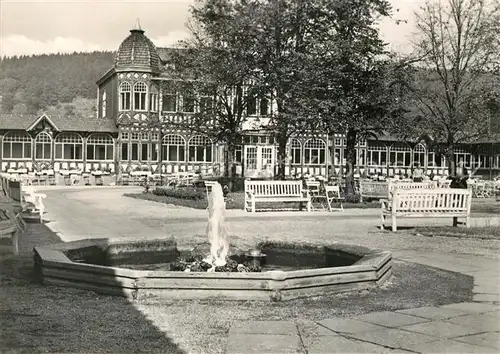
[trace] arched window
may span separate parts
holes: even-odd
[[[37,135],[37,136],[35,140],[35,159],[40,160],[50,160],[52,156],[52,138],[47,133],[43,132],[42,132]]]
[[[130,110],[131,106],[131,85],[127,82],[123,82],[120,86],[120,110]]]
[[[426,166],[425,165],[425,159],[426,151],[425,147],[421,144],[417,144],[414,148],[413,153],[413,160],[414,164],[418,164],[417,163],[422,167]]]
[[[83,141],[82,137],[78,134],[74,133],[62,133],[57,136],[55,140],[55,160],[83,160]]]
[[[326,160],[326,145],[324,141],[320,139],[309,139],[304,146],[304,164],[324,164]]]
[[[204,136],[199,135],[192,137],[189,141],[189,161],[198,162],[212,162],[212,142],[209,138]]]
[[[142,82],[137,82],[134,86],[134,109],[137,110],[144,111],[146,110],[146,106],[147,88],[146,84]]]
[[[185,147],[186,143],[184,138],[179,135],[167,135],[163,137],[162,144],[162,159],[166,161],[177,162],[181,162],[185,161]]]
[[[88,160],[105,160],[112,161],[114,154],[114,145],[113,138],[108,134],[99,133],[95,133],[90,135],[87,139],[86,158]]]
[[[23,132],[9,132],[4,136],[3,140],[2,159],[31,159],[32,155],[32,139],[27,133]]]
[[[102,115],[101,113],[102,118],[105,118],[106,116],[107,107],[106,96],[106,92],[105,90],[102,94],[102,102],[101,106],[102,110]]]
[[[302,160],[302,146],[299,140],[293,138],[290,143],[291,149],[291,163],[294,164],[301,164]]]

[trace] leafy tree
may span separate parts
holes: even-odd
[[[428,0],[416,15],[418,35],[415,42],[415,51],[424,58],[416,71],[414,83],[411,87],[413,103],[419,114],[409,118],[414,120],[411,132],[416,136],[426,133],[442,146],[448,162],[449,173],[453,174],[456,166],[454,151],[455,146],[460,143],[477,141],[488,136],[498,110],[499,84],[498,77],[493,76],[498,67],[500,51],[500,5],[498,1],[484,0],[448,0],[444,1]]]
[[[319,46],[316,55],[320,63],[315,80],[321,83],[317,96],[317,105],[321,110],[321,123],[328,133],[346,132],[346,159],[347,163],[346,180],[346,190],[348,194],[354,193],[354,175],[356,163],[356,144],[360,139],[364,139],[389,128],[391,122],[399,116],[403,110],[399,99],[404,89],[402,82],[406,77],[406,62],[397,60],[385,50],[385,44],[380,38],[377,21],[381,17],[390,16],[391,7],[387,0],[352,0],[335,2],[325,1],[319,16],[324,19],[316,29],[322,36],[323,45]]]
[[[183,92],[184,111],[197,111],[186,115],[184,122],[174,123],[182,128],[196,131],[226,145],[227,151],[225,158],[225,175],[230,176],[233,181],[236,174],[234,162],[235,148],[242,143],[242,125],[246,118],[248,104],[258,92],[253,85],[258,78],[255,69],[255,54],[258,49],[247,39],[254,37],[255,28],[252,17],[253,5],[245,1],[215,0],[199,0],[191,9],[192,18],[189,27],[191,34],[190,38],[182,43],[171,57],[175,68],[170,74],[172,80],[166,90]],[[198,110],[191,109],[198,106]]]

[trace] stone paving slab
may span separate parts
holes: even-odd
[[[407,350],[414,345],[438,340],[436,337],[393,328],[387,328],[385,329],[371,332],[367,332],[350,334],[349,336],[360,340],[396,349],[398,348]]]
[[[445,320],[449,322],[474,328],[479,332],[489,332],[500,331],[500,315],[492,316],[487,314],[481,313],[483,314],[473,314],[457,317],[452,318]]]
[[[353,319],[387,327],[396,327],[413,324],[420,323],[428,321],[426,318],[419,317],[398,313],[387,311],[382,312],[374,312],[354,317]]]
[[[429,319],[438,320],[455,317],[463,315],[470,314],[470,312],[465,311],[457,309],[444,308],[434,307],[420,307],[422,308],[417,308],[401,310],[395,312],[399,313],[416,316],[425,318]]]
[[[500,294],[484,294],[480,293],[482,294],[476,294],[473,296],[473,300],[476,302],[485,302],[490,303],[494,302],[496,303],[500,303]]]
[[[441,306],[441,308],[452,309],[456,309],[466,311],[470,313],[482,313],[492,311],[496,311],[500,310],[500,305],[489,304],[485,304],[472,302],[470,303],[458,303],[445,305]]]
[[[345,353],[384,353],[393,352],[382,346],[357,340],[345,338],[337,335],[338,336],[323,336],[314,338],[309,342],[306,343],[307,353],[310,354]]]
[[[462,337],[454,338],[455,341],[465,342],[465,343],[487,347],[497,348],[500,353],[500,332],[491,332],[487,333],[483,333],[472,335]]]
[[[413,332],[425,334],[441,338],[452,338],[454,337],[480,333],[482,331],[473,327],[463,325],[455,324],[451,322],[439,321],[433,321],[431,322],[423,323],[405,326],[399,327],[402,329]]]
[[[422,353],[464,353],[498,353],[496,349],[492,348],[474,345],[453,340],[446,339],[433,342],[423,343],[408,346],[407,349],[417,352]]]
[[[332,331],[343,333],[358,333],[372,331],[380,330],[385,328],[385,327],[355,319],[331,318],[320,321],[319,324],[326,327]]]
[[[243,334],[260,334],[283,335],[298,335],[297,326],[294,322],[290,321],[246,321],[244,322],[237,322],[232,326],[230,330],[230,334],[234,333]]]
[[[261,354],[266,353],[284,353],[288,354],[295,353],[305,353],[305,351],[298,335],[263,334],[235,333],[231,333],[227,342],[226,353],[231,354],[244,354],[257,353]]]
[[[335,335],[336,333],[329,329],[311,320],[300,319],[295,321],[299,332],[302,337],[321,336],[326,336]]]

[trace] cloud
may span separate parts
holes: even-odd
[[[186,39],[188,37],[188,33],[183,31],[171,31],[165,36],[159,36],[155,38],[151,38],[152,42],[158,47],[169,47],[175,45],[178,41]]]
[[[109,50],[112,48],[104,48],[100,45],[93,43],[87,43],[77,38],[69,37],[57,37],[44,41],[29,38],[24,35],[14,34],[0,39],[0,56],[28,55],[58,53],[86,52],[98,50]]]

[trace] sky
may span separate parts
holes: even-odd
[[[45,0],[0,0],[0,56],[7,56],[52,53],[67,53],[100,50],[117,50],[121,42],[126,38],[138,19],[147,36],[159,47],[169,46],[188,35],[185,25],[189,17],[189,9],[195,0]],[[409,21],[396,25],[394,20],[389,19],[381,23],[381,34],[392,50],[407,52],[411,50],[410,39],[414,30],[413,13],[422,4],[423,0],[392,0],[395,18]]]

